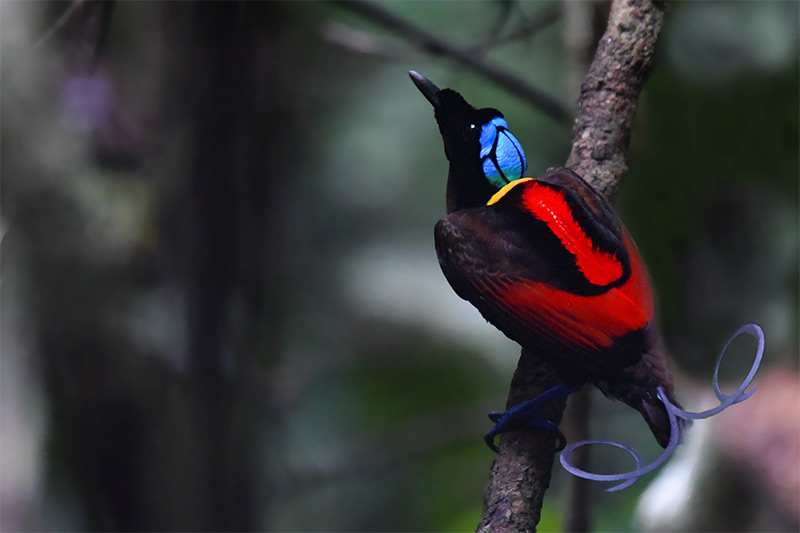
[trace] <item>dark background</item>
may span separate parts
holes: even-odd
[[[82,3],[2,2],[1,164],[2,178],[2,362],[0,524],[3,530],[113,530],[458,531],[475,529],[492,454],[482,442],[488,411],[502,406],[519,350],[451,292],[435,261],[432,226],[443,213],[447,164],[430,107],[405,74],[413,67],[441,86],[457,88],[473,105],[499,107],[525,148],[531,176],[565,162],[572,128],[458,62],[375,22],[347,3]],[[793,2],[694,2],[674,6],[661,39],[657,65],[642,95],[618,207],[651,270],[680,399],[695,411],[714,404],[710,381],[715,357],[729,335],[747,321],[763,326],[768,348],[758,394],[714,420],[696,423],[686,445],[640,500],[655,474],[622,493],[606,494],[592,485],[595,530],[797,530],[800,518],[800,379],[798,375],[798,4]],[[391,2],[376,5],[559,98],[570,111],[608,7],[603,3],[477,2]],[[592,434],[634,445],[649,458],[659,450],[636,412],[595,394]],[[565,519],[567,475],[557,464],[540,530],[558,530]],[[730,391],[751,364],[753,343],[744,338],[734,345],[721,373]],[[625,458],[597,453],[597,469],[630,469]]]

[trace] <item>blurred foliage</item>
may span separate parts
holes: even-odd
[[[3,530],[221,529],[305,531],[462,531],[475,528],[491,456],[480,436],[490,427],[485,412],[502,406],[518,351],[447,287],[433,253],[432,226],[443,213],[446,163],[430,108],[405,76],[412,67],[441,85],[457,88],[473,104],[500,108],[525,147],[532,175],[563,163],[569,150],[570,129],[446,57],[431,57],[403,38],[335,3],[166,4],[117,2],[111,13],[105,49],[95,63],[84,36],[95,34],[99,13],[36,44],[67,7],[64,3],[3,2],[0,169],[2,178],[2,476],[0,510]],[[787,2],[694,2],[675,5],[664,33],[658,66],[646,86],[632,139],[630,169],[620,191],[619,210],[645,256],[659,294],[663,327],[681,387],[708,383],[714,359],[724,340],[743,322],[759,322],[767,333],[768,360],[794,360],[798,351],[798,93],[798,4]],[[387,2],[380,5],[444,39],[471,48],[553,95],[571,94],[562,18],[523,39],[491,47],[552,3],[488,2]],[[657,450],[635,412],[596,396],[592,434],[634,445],[650,458]],[[645,481],[619,494],[592,487],[596,531],[627,531]],[[539,530],[561,530],[568,477],[557,465]],[[324,37],[332,22],[370,34],[382,54],[362,54]],[[598,460],[611,470],[627,464],[617,455]],[[731,356],[730,379],[741,370]]]

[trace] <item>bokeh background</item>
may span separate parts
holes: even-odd
[[[532,176],[566,161],[572,127],[395,23],[399,19],[551,95],[571,110],[594,45],[604,29],[607,3],[488,1],[376,3],[389,21],[354,3],[4,2],[0,4],[2,173],[0,526],[4,531],[53,530],[467,531],[475,528],[492,455],[480,437],[491,425],[484,413],[502,406],[519,350],[451,292],[436,263],[432,227],[443,214],[447,165],[431,109],[405,75],[413,67],[441,86],[457,88],[474,105],[500,108],[525,148]],[[684,406],[697,410],[715,404],[709,381],[718,350],[741,323],[758,322],[767,334],[767,354],[757,395],[712,420],[697,423],[677,458],[623,493],[606,494],[600,484],[590,487],[594,531],[796,531],[800,525],[800,383],[798,372],[799,5],[795,2],[688,2],[673,7],[661,39],[656,66],[642,96],[617,207],[648,263],[659,297],[663,329]],[[659,451],[637,412],[594,394],[591,434],[632,444],[649,458]],[[540,530],[560,530],[566,521],[569,478],[557,463]],[[731,391],[751,365],[754,343],[743,337],[732,348],[721,373]],[[630,469],[628,457],[595,453],[596,470]]]

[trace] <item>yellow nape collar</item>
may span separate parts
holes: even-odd
[[[496,203],[512,189],[516,186],[524,182],[532,181],[532,178],[521,178],[513,181],[509,183],[504,186],[496,193],[495,193],[487,203],[487,206],[490,206]]]

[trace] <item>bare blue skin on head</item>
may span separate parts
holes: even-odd
[[[523,177],[527,169],[527,161],[521,144],[513,134],[509,131],[507,122],[499,111],[493,110],[500,116],[486,117],[486,123],[477,123],[468,125],[471,132],[480,128],[479,146],[480,150],[479,156],[484,174],[487,180],[498,189],[511,182]],[[436,110],[442,106],[441,92],[439,88],[425,77],[412,70],[409,75],[416,86]]]
[[[484,173],[489,181],[498,188],[523,177],[527,167],[525,155],[520,143],[508,129],[508,125],[503,118],[495,117],[489,122],[483,125],[479,142],[481,146],[480,155]]]

